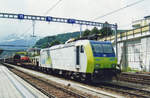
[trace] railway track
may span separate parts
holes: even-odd
[[[110,82],[112,83],[108,82],[110,83],[104,83],[96,85],[97,86],[94,85],[92,86],[95,86],[96,89],[101,89],[99,90],[105,89],[105,91],[111,91],[117,93],[119,93],[126,96],[130,98],[136,97],[141,98],[149,98],[150,96],[150,90],[148,91],[149,90],[144,90],[141,88],[134,87],[134,84],[133,86],[131,85],[125,84],[127,85],[123,84],[120,84],[120,82]],[[79,98],[83,98],[84,97],[85,98],[85,96]]]
[[[32,75],[16,69],[9,66],[7,66],[9,69],[10,70],[23,79],[39,90],[50,98],[88,98],[89,96],[81,94],[82,93],[76,92],[68,88],[62,86],[58,84],[54,83],[51,81],[49,81],[45,79],[35,76]]]
[[[131,98],[135,97],[140,98],[150,98],[150,91],[146,90],[142,90],[142,87],[141,89],[139,88],[134,87],[130,85],[128,87],[127,85],[129,84],[124,85],[126,84],[121,84],[118,82],[105,82],[101,84],[100,83],[99,87],[102,88],[109,90],[110,90],[114,91],[118,93],[123,93],[121,94],[126,95]]]
[[[83,96],[82,94],[83,97],[76,96],[78,97],[75,98],[89,98],[87,97],[92,98],[105,98],[103,97],[110,98],[124,98],[121,94],[111,93],[112,92],[103,91],[102,89],[100,90],[95,89],[95,87],[90,84],[87,84],[81,83],[77,81],[75,81],[69,80],[71,82],[69,82],[71,85],[72,88],[73,86],[73,85],[77,87],[77,88],[73,88],[76,90],[78,90],[77,94],[81,94],[79,93],[83,92]],[[5,64],[5,66],[9,67],[13,67],[14,69],[18,69],[19,70],[24,68],[17,68],[20,66],[16,66],[9,64]],[[44,77],[42,78],[46,79],[45,78],[43,75],[45,75],[47,77],[47,74],[43,73],[41,73],[41,75],[41,76],[40,75],[40,74],[38,74],[37,75],[38,79],[40,78],[38,77]],[[25,69],[29,71],[22,70],[24,71],[22,72],[21,70],[21,73],[27,72],[28,74],[28,71],[31,75],[32,73],[30,69],[30,71],[27,69]],[[38,72],[33,72],[36,76],[36,73]],[[65,80],[66,82],[66,79],[63,78],[64,82]],[[77,85],[75,84],[80,84],[78,85]],[[59,84],[58,81],[57,83]],[[81,85],[82,86],[78,86],[80,85]],[[46,80],[47,81],[49,79]],[[68,80],[67,78],[67,80],[67,82]],[[61,82],[60,84],[62,84]],[[66,85],[65,83],[64,85]],[[79,89],[77,89],[78,87]],[[83,90],[80,90],[81,89]]]
[[[146,85],[144,84],[149,85],[150,85],[150,75],[148,74],[140,74],[136,73],[138,74],[130,73],[122,73],[119,77],[118,79],[121,81],[123,81],[135,83],[143,84]]]

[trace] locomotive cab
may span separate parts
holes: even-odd
[[[97,78],[102,81],[105,81],[112,80],[113,77],[117,77],[117,74],[121,72],[119,71],[121,70],[117,69],[117,59],[115,55],[115,52],[111,43],[109,42],[105,42],[91,41],[92,52],[93,54],[94,63],[94,67],[93,78]]]

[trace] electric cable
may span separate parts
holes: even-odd
[[[113,14],[126,8],[128,8],[135,5],[140,3],[146,0],[140,0],[138,1],[137,1],[133,3],[130,4],[118,9],[111,12],[105,14],[96,18],[92,19],[93,21],[97,20],[101,18],[103,18],[109,15]]]
[[[57,1],[52,7],[51,7],[43,14],[46,15],[56,7],[62,0]]]
[[[62,0],[57,1],[52,7],[51,7],[43,14],[46,15],[56,7]],[[32,28],[32,26],[31,26],[25,30],[24,34],[29,32]]]

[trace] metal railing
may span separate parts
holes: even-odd
[[[117,36],[117,38],[123,39],[121,38],[125,37],[128,38],[126,37],[133,35],[131,36],[135,36],[137,34],[141,34],[141,35],[149,31],[150,31],[150,25],[145,25],[147,26],[143,26],[139,28],[130,30],[122,33],[118,33]],[[106,41],[104,40],[111,41],[115,40],[115,35],[110,35],[112,36],[108,36],[100,39],[100,41]]]

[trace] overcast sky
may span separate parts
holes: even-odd
[[[72,18],[86,20],[92,20],[97,17],[105,14],[120,8],[128,5],[139,0],[62,0],[54,9],[47,14],[47,15],[57,17]],[[19,13],[35,15],[45,15],[46,11],[58,2],[60,0],[0,0],[0,12],[10,13],[14,13],[18,14]],[[144,0],[144,1],[138,4],[120,11],[111,15],[99,19],[94,21],[100,22],[104,22],[107,21],[112,24],[117,23],[120,29],[127,29],[131,28],[131,22],[138,19],[142,19],[145,16],[150,15],[150,8],[149,3],[150,5],[150,0]],[[27,35],[31,35],[32,33],[32,22],[30,21],[11,20],[7,19],[0,19],[0,39],[4,39],[5,37],[9,35],[16,34],[23,37]],[[35,29],[35,34],[38,36],[43,36],[59,34],[67,32],[77,31],[81,30],[79,25],[73,25],[58,23],[57,23],[36,22]],[[83,26],[83,30],[87,29],[91,27]]]

